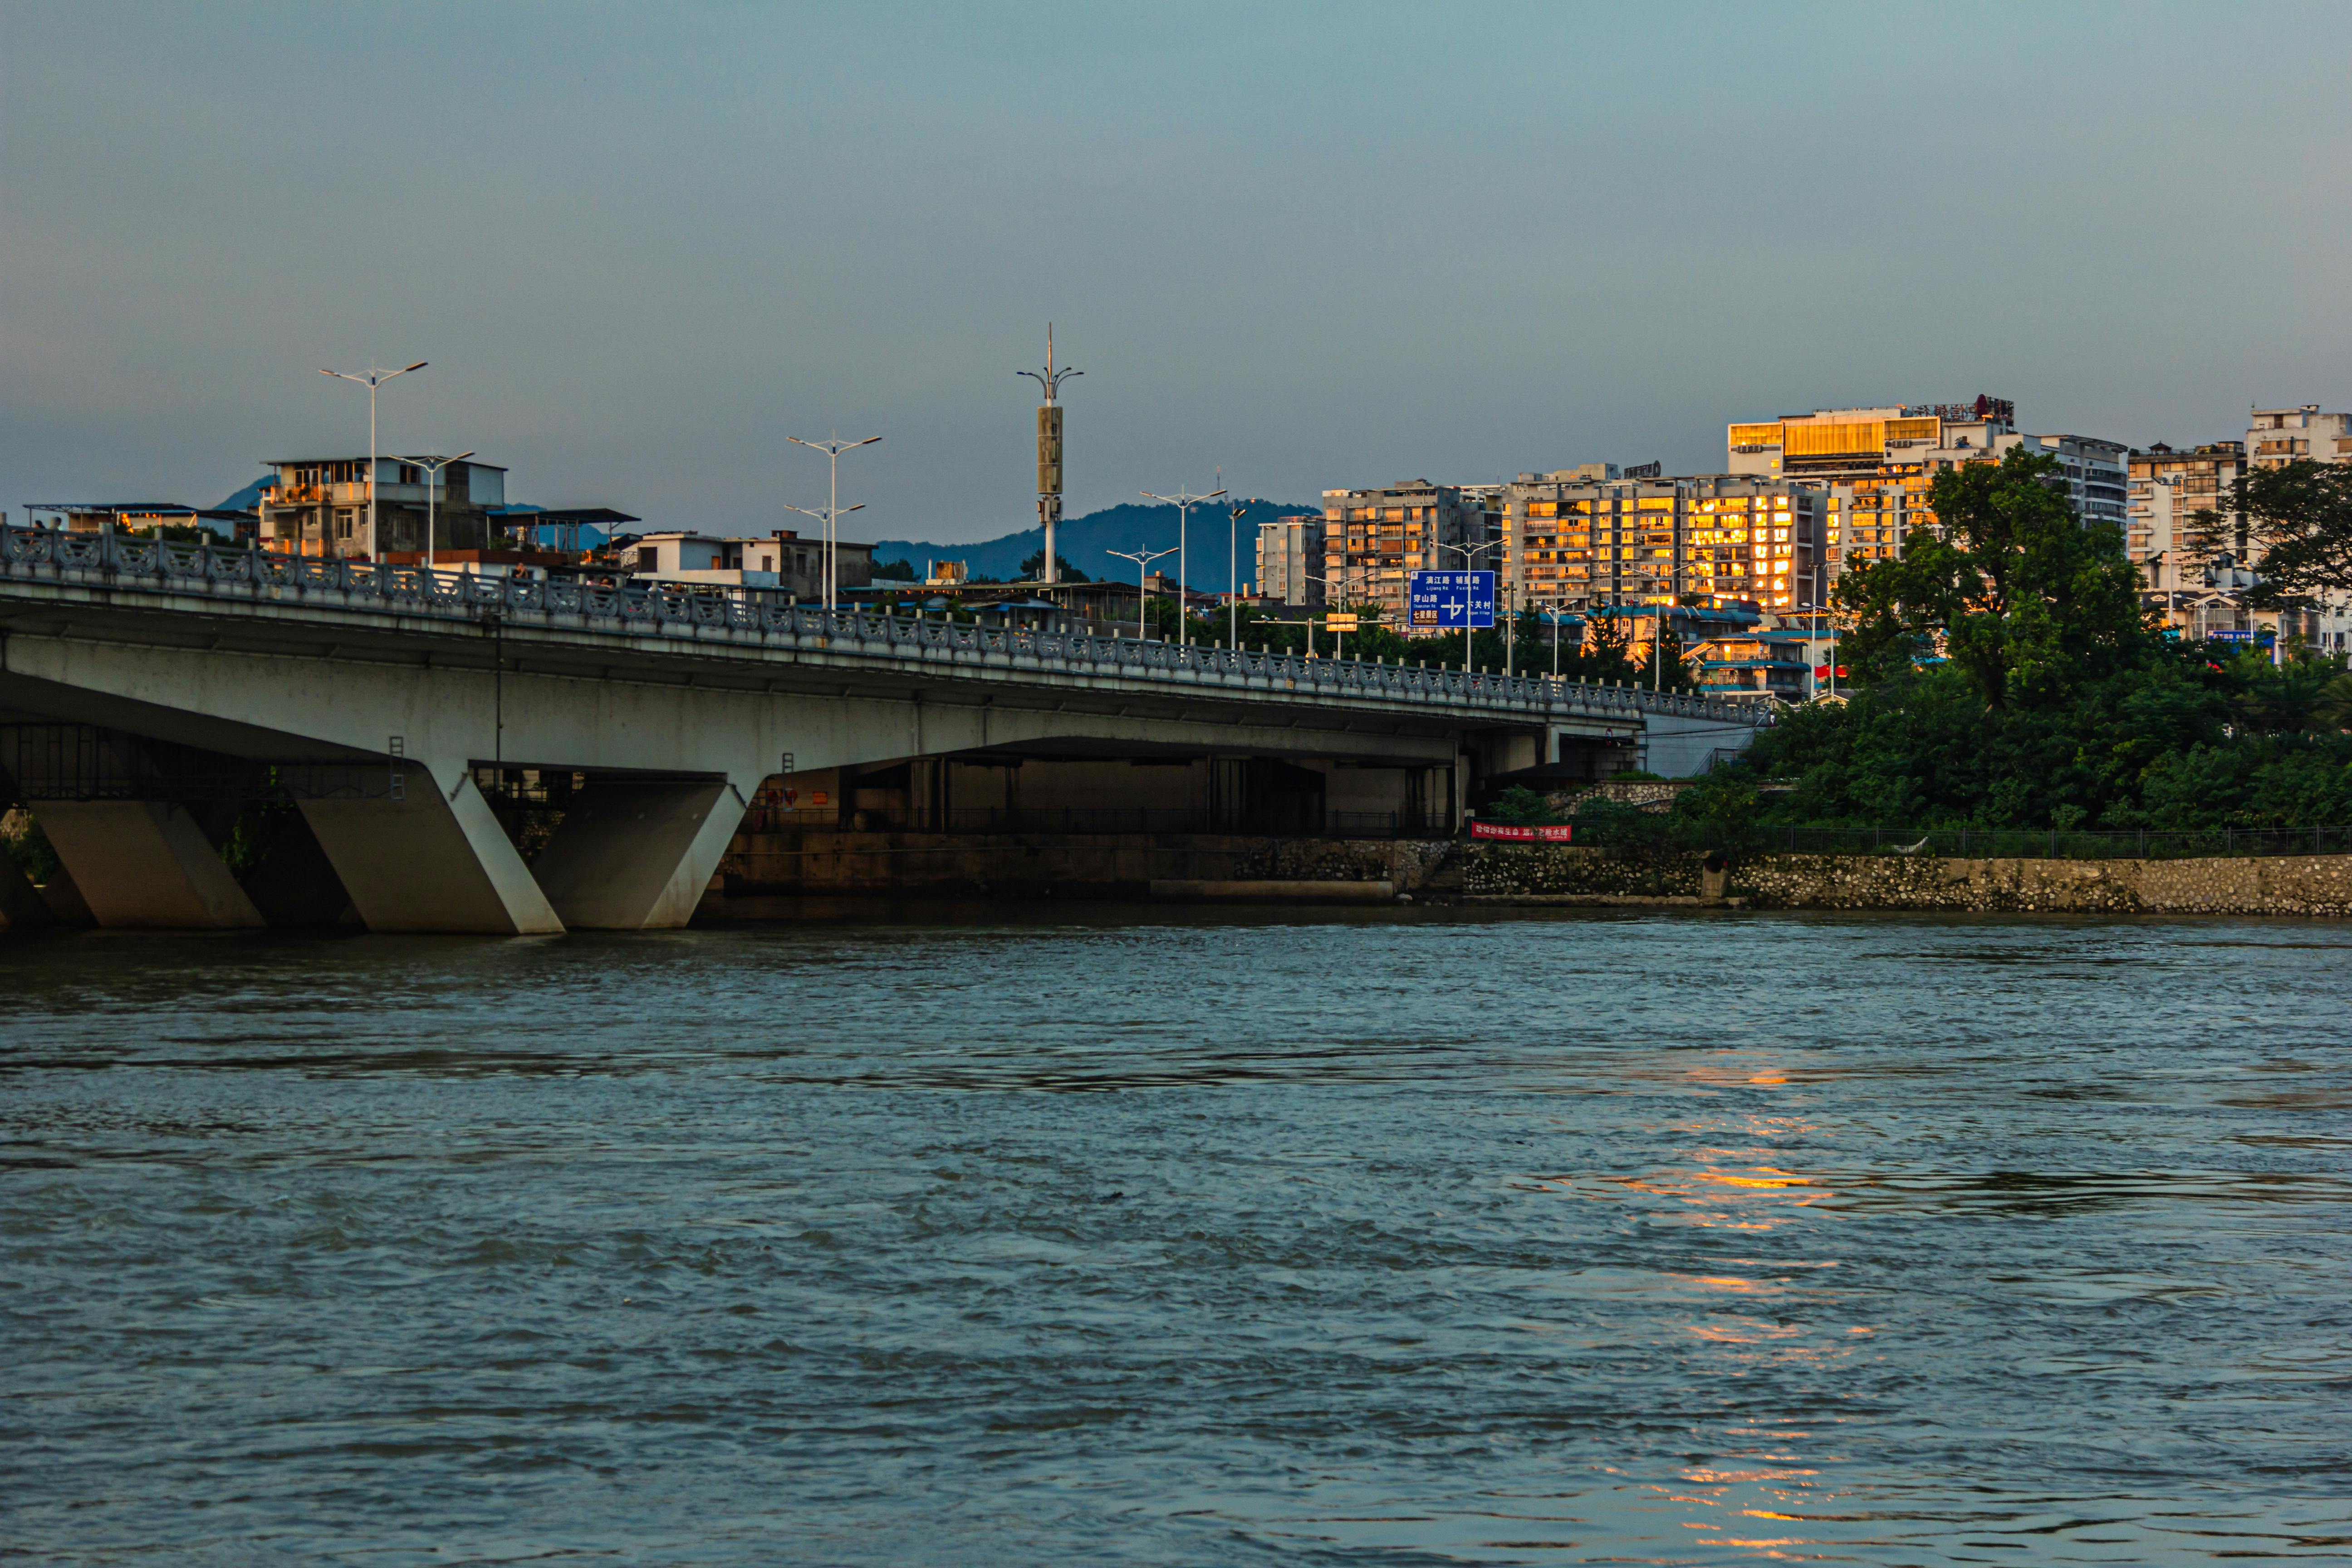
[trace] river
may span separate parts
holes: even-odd
[[[0,942],[1,1551],[45,1563],[2159,1563],[2352,1555],[2352,929],[2326,923],[1665,914],[1247,916],[991,908],[650,935],[521,940],[67,935]]]

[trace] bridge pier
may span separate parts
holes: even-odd
[[[561,825],[531,867],[538,885],[565,928],[629,930],[680,928],[688,924],[744,815],[745,801],[737,780],[659,780],[596,779],[572,797]]]
[[[267,922],[187,809],[171,802],[131,800],[46,800],[36,803],[36,817],[100,926],[141,929],[222,930],[259,928]]]
[[[398,798],[335,796],[300,801],[300,809],[366,927],[376,931],[533,934],[561,932],[562,922],[473,781],[470,767],[464,760],[427,763],[409,758],[401,766],[403,787]],[[456,780],[454,793],[436,785],[439,779]]]
[[[0,928],[25,930],[47,927],[57,923],[55,915],[36,888],[13,861],[0,855]]]

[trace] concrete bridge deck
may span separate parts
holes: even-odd
[[[236,760],[318,781],[300,808],[362,919],[376,929],[528,931],[683,923],[752,794],[772,776],[906,759],[1016,751],[1317,759],[1451,772],[1456,801],[1472,756],[1495,771],[1553,759],[1570,737],[1638,743],[1654,772],[1696,773],[1718,751],[1739,748],[1769,716],[1736,704],[1625,688],[1016,630],[868,612],[824,614],[756,590],[524,580],[0,526],[0,725],[76,726],[104,733],[128,773],[162,776],[166,754]],[[204,864],[204,831],[175,816],[169,789],[107,793],[21,744],[1,758],[101,920],[110,923],[257,924],[261,917]],[[575,771],[596,779],[537,860],[525,866],[473,779],[480,765]]]

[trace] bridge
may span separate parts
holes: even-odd
[[[1344,804],[1406,810],[1451,830],[1473,778],[1601,752],[1684,775],[1747,743],[1769,716],[1740,704],[1612,686],[992,626],[918,615],[813,610],[763,591],[668,584],[530,579],[0,525],[0,788],[30,806],[95,921],[103,925],[212,929],[301,922],[331,905],[377,931],[529,932],[684,925],[749,807],[818,799],[845,815],[863,778],[887,777],[890,807],[947,827],[956,790],[1012,809],[1024,763],[1036,771],[1018,805],[1103,799],[1108,767],[1196,769],[1235,828],[1299,788]],[[247,806],[268,798],[301,828],[240,878],[221,853]],[[508,823],[531,799],[561,803],[560,819],[527,861]]]

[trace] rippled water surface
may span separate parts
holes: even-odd
[[[2140,1562],[2352,1557],[2352,930],[2326,925],[1662,917],[1008,921],[1002,910],[965,918],[517,942],[68,937],[0,942],[0,1552],[43,1563],[1383,1563]]]

